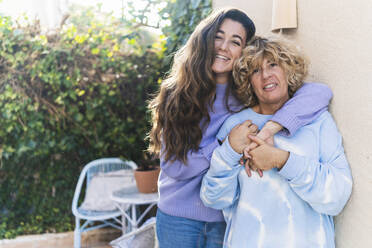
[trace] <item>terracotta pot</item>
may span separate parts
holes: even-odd
[[[158,166],[151,170],[142,171],[138,170],[134,170],[134,175],[136,182],[137,187],[139,192],[144,193],[152,193],[157,192],[158,188],[157,187],[157,183],[160,170],[160,166],[159,168]]]

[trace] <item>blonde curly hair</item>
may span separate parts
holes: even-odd
[[[258,99],[254,92],[251,82],[251,76],[253,75],[253,71],[261,66],[264,59],[268,59],[278,64],[284,71],[287,77],[289,97],[292,97],[295,92],[301,87],[306,76],[308,64],[306,58],[299,52],[297,48],[293,46],[287,41],[277,38],[264,38],[256,36],[243,51],[239,60],[234,64],[233,71],[234,82],[233,89],[236,97],[247,107],[252,107],[258,104]]]

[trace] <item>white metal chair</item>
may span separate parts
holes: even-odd
[[[109,226],[122,230],[122,224],[118,217],[121,216],[121,212],[117,209],[108,211],[86,210],[82,209],[78,204],[84,181],[86,181],[86,193],[93,178],[97,176],[101,176],[107,173],[115,172],[121,170],[127,170],[132,173],[138,166],[132,161],[124,161],[118,158],[102,158],[90,162],[84,167],[81,173],[76,187],[72,204],[72,211],[75,217],[74,244],[74,248],[81,248],[81,234],[84,232],[104,227]],[[81,226],[80,223],[81,220],[85,221]],[[96,222],[104,222],[100,224],[96,224]],[[88,225],[92,225],[89,228]],[[109,196],[110,192],[107,193]]]

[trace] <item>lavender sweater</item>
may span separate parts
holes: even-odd
[[[232,113],[227,110],[225,106],[225,93],[227,84],[217,84],[216,97],[213,108],[209,110],[210,122],[203,134],[199,150],[195,152],[189,152],[188,155],[187,165],[180,161],[171,162],[160,159],[161,171],[158,182],[159,192],[159,199],[158,206],[161,211],[170,215],[208,222],[225,221],[221,211],[204,206],[200,198],[200,190],[202,178],[208,170],[212,154],[215,148],[219,146],[216,135],[223,123]],[[281,124],[285,129],[284,131],[286,135],[291,135],[295,133],[297,129],[314,120],[322,113],[327,110],[327,107],[332,96],[332,92],[326,85],[317,83],[306,83],[295,94],[271,119]],[[241,107],[238,102],[233,96],[229,96],[228,103],[231,110],[236,110]]]

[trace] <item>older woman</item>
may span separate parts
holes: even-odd
[[[351,173],[344,152],[341,136],[330,113],[325,111],[316,120],[301,128],[291,138],[276,134],[273,147],[258,138],[250,136],[259,145],[249,153],[251,170],[264,170],[264,177],[254,174],[248,178],[239,160],[246,145],[239,141],[239,135],[235,128],[230,132],[232,127],[249,119],[261,128],[270,119],[273,114],[285,104],[302,84],[306,74],[306,64],[304,59],[294,48],[280,41],[256,37],[244,50],[242,57],[234,68],[235,82],[239,98],[248,108],[228,118],[216,136],[222,140],[229,134],[224,143],[213,152],[210,169],[203,178],[201,190],[201,199],[206,206],[222,210],[227,224],[224,243],[224,247],[263,247],[268,248],[287,247],[334,247],[334,225],[332,216],[339,214],[350,196],[352,185]]]

